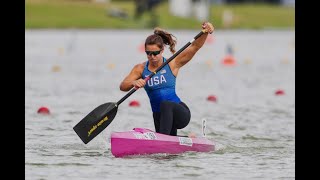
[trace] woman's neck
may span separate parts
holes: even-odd
[[[159,67],[163,64],[163,58],[160,58],[162,59],[156,62],[151,62],[153,61],[150,62],[149,60],[149,69],[154,70]]]

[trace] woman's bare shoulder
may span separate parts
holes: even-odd
[[[144,67],[146,64],[146,62],[142,62],[142,63],[137,64],[133,67],[136,69],[144,69]]]
[[[142,73],[144,69],[144,67],[146,63],[147,62],[144,62],[137,64],[133,67],[133,71],[140,72]]]

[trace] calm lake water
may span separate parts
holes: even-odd
[[[295,32],[290,30],[278,31],[273,30],[255,31],[216,31],[188,64],[182,68],[177,79],[177,94],[189,106],[192,116],[190,124],[184,130],[179,130],[178,134],[185,135],[191,132],[201,135],[201,119],[207,119],[207,137],[216,143],[216,151],[208,153],[186,153],[178,155],[161,154],[148,156],[136,156],[116,159],[110,152],[110,134],[114,131],[126,131],[138,127],[154,129],[150,105],[146,94],[143,89],[137,91],[121,104],[114,120],[106,129],[89,143],[85,145],[71,128],[98,105],[108,102],[116,102],[127,93],[119,91],[119,84],[135,64],[145,61],[146,57],[140,47],[152,30],[139,31],[85,30],[69,29],[71,30],[25,30],[25,38],[25,154],[25,177],[30,180],[45,179],[74,179],[78,180],[85,179],[185,179],[295,179]],[[177,50],[193,38],[199,31],[171,31],[178,39]],[[221,62],[227,54],[227,47],[232,48],[236,64],[228,67]],[[50,109],[50,115],[41,115],[36,112],[42,105]],[[140,102],[141,107],[131,107],[127,104],[134,99]],[[218,100],[214,102],[206,100],[209,95],[214,95]],[[275,95],[276,90],[282,90],[284,95]],[[171,55],[167,48],[165,55],[168,59]]]

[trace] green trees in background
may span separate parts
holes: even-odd
[[[198,29],[200,21],[195,17],[183,17],[175,16],[171,14],[168,0],[163,0],[152,7],[145,6],[141,5],[139,10],[136,1],[129,0],[63,0],[26,0],[26,10],[25,23],[27,29],[36,28],[83,28],[126,29],[136,29],[151,28],[155,26],[160,26],[164,28],[177,29]],[[294,6],[285,6],[274,3],[233,3],[229,4],[219,3],[210,3],[209,11],[210,11],[208,20],[214,23],[215,27],[219,29],[236,29],[240,28],[247,29],[278,28],[294,28],[295,24],[295,10]]]

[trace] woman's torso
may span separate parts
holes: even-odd
[[[165,100],[171,101],[179,103],[181,102],[180,98],[177,95],[175,91],[176,82],[176,78],[171,69],[169,65],[170,64],[167,64],[147,81],[146,85],[144,87],[149,97],[153,113],[154,112],[160,112],[160,103]],[[149,62],[147,61],[144,66],[143,72],[142,73],[142,77],[143,79],[150,75],[153,72],[149,70]],[[165,60],[167,59],[163,58],[163,62],[167,61]]]

